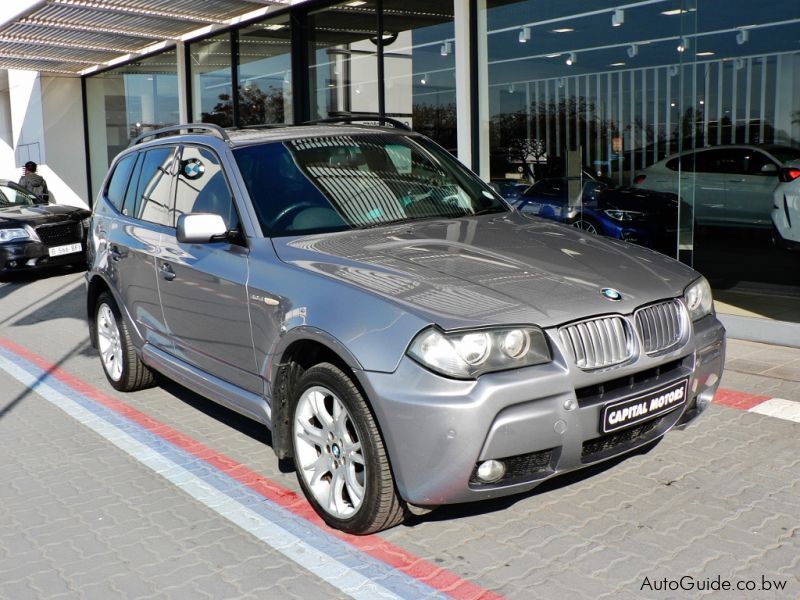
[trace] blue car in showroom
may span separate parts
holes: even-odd
[[[585,170],[580,177],[556,177],[542,179],[530,186],[514,204],[522,214],[541,217],[572,225],[589,233],[607,236],[673,254],[676,247],[679,200],[677,194],[617,186],[609,179],[595,176]],[[682,208],[684,213],[689,208],[685,204]]]

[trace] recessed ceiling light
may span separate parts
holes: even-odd
[[[661,12],[660,14],[668,16],[674,16],[691,12],[695,11],[694,7],[689,9],[673,9]]]
[[[562,55],[558,53],[551,53],[553,54],[548,54],[544,56],[547,58],[558,58]]]
[[[560,29],[555,29],[551,30],[552,32],[557,33],[563,33],[572,32],[575,30],[572,28],[558,28]]]
[[[287,25],[283,24],[269,24],[264,27],[264,29],[272,31],[276,31],[281,30],[287,27]]]
[[[345,7],[346,6],[351,7],[358,7],[363,5],[366,4],[366,0],[353,0],[353,1],[346,3]]]
[[[711,51],[702,51],[704,52],[699,52],[695,55],[698,56],[711,56],[715,54],[715,52]]]
[[[624,62],[614,62],[616,63],[612,63],[608,66],[614,67],[625,66],[626,63]]]

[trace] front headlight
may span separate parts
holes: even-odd
[[[636,220],[643,216],[644,213],[635,211],[617,210],[605,210],[604,213],[612,219],[618,221],[631,221]]]
[[[688,310],[691,320],[695,321],[713,312],[713,299],[710,285],[704,277],[701,277],[685,289],[684,296],[684,302]]]
[[[407,352],[410,357],[430,369],[444,375],[461,379],[474,378],[486,372],[505,370],[549,362],[551,357],[544,333],[537,327],[511,327],[483,330],[446,333],[436,328],[431,327],[420,332],[411,343]]]
[[[4,229],[0,229],[0,243],[5,243],[17,240],[25,239],[29,239],[30,237],[26,229],[20,228],[8,228]]]

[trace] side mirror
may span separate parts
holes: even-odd
[[[771,163],[766,163],[768,164],[763,165],[761,169],[761,173],[768,174],[775,174],[778,172],[778,168],[775,164]]]
[[[181,243],[199,243],[203,244],[224,239],[228,233],[228,229],[222,217],[216,214],[200,213],[193,213],[179,216],[177,224],[177,240]]]

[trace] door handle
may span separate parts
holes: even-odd
[[[167,263],[162,263],[159,269],[163,278],[167,281],[171,281],[175,279],[177,275]]]

